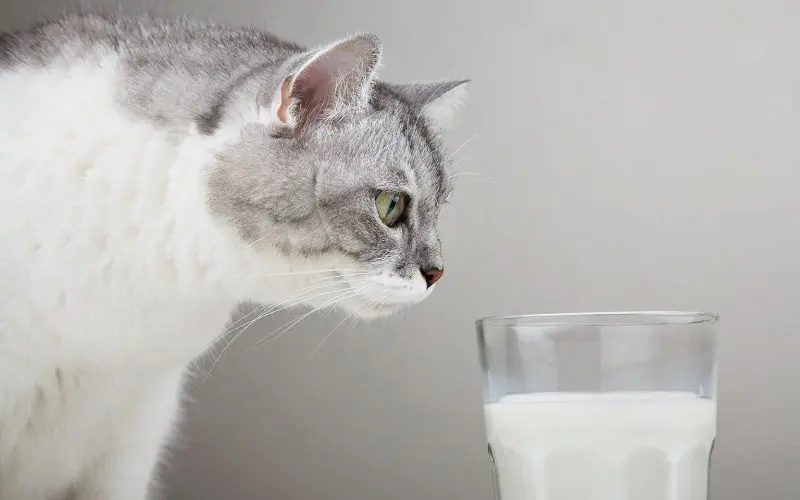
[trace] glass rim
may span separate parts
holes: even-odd
[[[610,312],[582,312],[492,316],[481,318],[475,322],[479,329],[486,327],[520,326],[543,327],[561,326],[590,327],[617,326],[645,326],[713,324],[719,320],[719,314],[707,312],[683,311],[624,311]]]

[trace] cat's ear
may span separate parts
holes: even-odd
[[[466,87],[470,80],[457,80],[426,83],[418,83],[398,85],[389,85],[390,89],[396,93],[419,112],[426,116],[433,127],[440,131],[447,129],[451,124],[456,113],[462,106],[467,94]]]
[[[285,68],[285,74],[274,91],[264,99],[260,99],[260,122],[268,122],[300,132],[315,121],[334,119],[342,114],[351,113],[367,105],[371,87],[381,60],[382,46],[378,38],[370,34],[360,34],[306,53],[294,61],[297,68]]]

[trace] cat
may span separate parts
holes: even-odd
[[[0,500],[143,500],[153,494],[157,465],[179,415],[182,384],[193,361],[221,336],[236,306],[247,300],[278,307],[335,308],[359,318],[383,316],[425,299],[442,276],[443,262],[436,221],[454,186],[441,138],[464,99],[466,80],[398,85],[377,80],[382,51],[379,39],[370,34],[359,34],[310,50],[257,30],[151,17],[111,17],[86,13],[66,16],[19,32],[0,34],[0,392]]]

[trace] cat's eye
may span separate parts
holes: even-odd
[[[406,203],[406,198],[404,194],[395,192],[383,191],[376,196],[375,201],[378,214],[380,218],[387,226],[392,227],[397,224],[405,211]]]

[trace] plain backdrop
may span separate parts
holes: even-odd
[[[192,14],[231,24],[255,24],[304,44],[317,45],[357,31],[372,30],[385,41],[384,78],[393,82],[472,77],[467,107],[446,140],[458,160],[458,189],[440,224],[448,271],[433,297],[423,305],[391,319],[367,325],[343,324],[312,357],[320,341],[342,320],[338,313],[307,318],[271,347],[248,350],[256,341],[293,317],[285,315],[260,322],[226,354],[205,382],[193,386],[180,441],[164,474],[168,499],[371,500],[486,500],[491,499],[472,320],[484,315],[588,310],[697,309],[721,312],[719,436],[712,465],[714,500],[787,500],[800,498],[800,320],[797,309],[800,298],[800,33],[800,2],[736,0],[649,2],[638,0],[549,0],[469,2],[458,0],[173,0],[158,4],[132,0],[95,2],[98,6],[135,13],[147,7],[168,15]],[[0,7],[0,25],[18,27],[67,9],[68,2],[57,0],[5,0]]]

